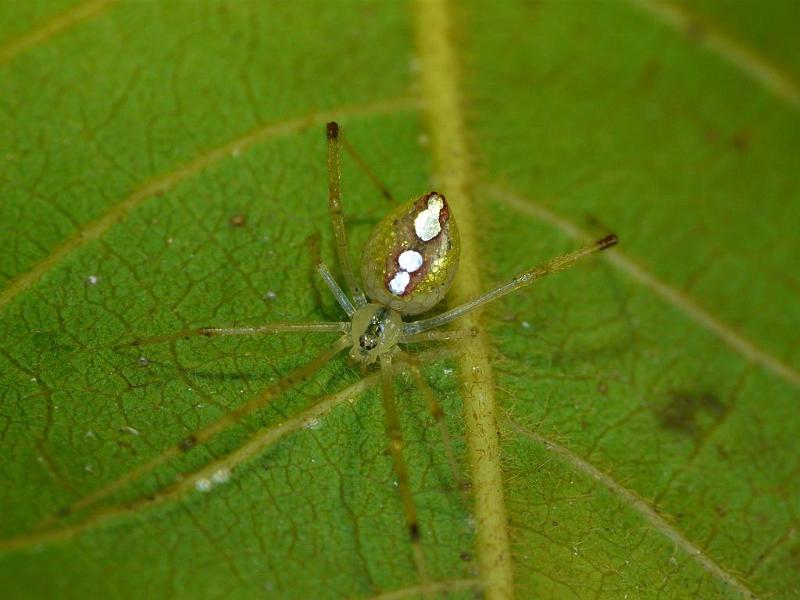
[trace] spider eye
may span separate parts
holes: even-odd
[[[378,342],[377,336],[364,334],[359,337],[359,345],[364,351],[368,351],[373,349],[377,346]]]

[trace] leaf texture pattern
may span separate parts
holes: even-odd
[[[474,598],[790,598],[800,595],[798,521],[800,506],[800,391],[798,245],[800,148],[797,8],[791,3],[613,1],[324,3],[39,1],[0,4],[0,489],[0,587],[9,597],[302,598]],[[403,429],[431,582],[418,581],[386,445],[377,383],[339,357],[315,370],[309,381],[284,386],[287,375],[320,354],[336,335],[284,334],[266,337],[181,340],[134,350],[124,342],[188,327],[340,319],[337,306],[314,275],[310,244],[318,233],[326,262],[333,258],[326,208],[324,122],[340,120],[347,138],[396,198],[404,200],[435,187],[445,193],[463,227],[464,267],[452,298],[466,297],[610,229],[623,240],[619,250],[492,305],[474,323],[482,333],[459,352],[429,352],[425,373],[441,403],[475,502],[467,503],[453,485],[445,452],[412,377],[397,378]],[[355,161],[345,159],[342,186],[354,263],[373,225],[390,207]]]

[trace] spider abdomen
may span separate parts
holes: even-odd
[[[396,208],[377,224],[368,241],[363,254],[362,275],[366,294],[373,301],[389,307],[404,315],[415,315],[427,311],[438,303],[449,290],[458,267],[459,253],[459,240],[456,225],[444,196],[435,192],[430,192],[417,199]]]

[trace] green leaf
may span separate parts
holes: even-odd
[[[503,549],[480,515],[493,491],[506,515],[516,598],[795,597],[800,591],[799,369],[800,284],[795,274],[800,186],[800,72],[795,3],[701,2],[686,6],[641,0],[586,3],[560,1],[439,4],[422,0],[415,4],[376,2],[322,3],[36,1],[0,3],[0,481],[0,585],[5,597],[234,597],[319,598],[434,595],[503,597]],[[425,374],[444,408],[452,442],[478,507],[456,490],[440,436],[412,377],[399,374],[396,385],[430,585],[422,586],[404,520],[374,380],[340,356],[254,410],[241,412],[336,340],[333,333],[180,340],[134,348],[127,341],[191,327],[341,320],[341,312],[312,269],[315,234],[327,264],[334,264],[327,205],[324,122],[334,118],[377,177],[401,201],[440,186],[465,226],[463,272],[454,295],[505,281],[516,273],[611,230],[620,235],[621,247],[489,306],[479,322],[486,336],[455,346],[453,356],[427,360]],[[371,228],[390,206],[356,162],[345,155],[342,185],[354,263]],[[474,457],[479,438],[463,418],[463,404],[478,395],[497,403],[501,456]],[[502,468],[503,489],[489,488],[475,466],[482,460]],[[490,355],[490,373],[465,371],[459,352]],[[201,434],[218,421],[227,425],[217,436]]]

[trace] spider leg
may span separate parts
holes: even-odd
[[[366,298],[355,277],[350,260],[347,242],[340,195],[341,159],[339,129],[337,122],[329,122],[327,126],[328,154],[328,176],[329,210],[339,265],[357,308],[364,306],[367,302]]]
[[[401,359],[406,363],[423,395],[429,412],[435,421],[439,431],[446,457],[450,467],[455,486],[467,501],[466,488],[452,448],[451,440],[447,425],[444,419],[445,413],[433,390],[423,374],[421,367],[422,361],[412,354],[401,352]]]
[[[373,185],[385,199],[392,203],[397,203],[387,187],[383,183],[374,173],[363,159],[349,142],[346,137],[340,134],[341,143],[346,151],[356,163]]]
[[[355,311],[356,310],[345,293],[338,284],[326,265],[320,261],[317,266],[317,270],[327,285],[329,289],[336,299],[339,304],[351,319]]]
[[[384,411],[385,427],[388,438],[394,473],[397,478],[398,488],[403,506],[405,521],[412,547],[415,566],[421,581],[426,584],[429,580],[421,542],[420,529],[415,506],[412,495],[407,465],[402,453],[403,443],[398,412],[396,404],[394,384],[394,372],[391,355],[385,354],[380,357],[382,402]]]
[[[181,330],[157,336],[137,339],[124,345],[137,347],[169,341],[201,336],[206,337],[256,335],[273,333],[296,332],[315,332],[319,333],[334,332],[348,332],[350,328],[350,322],[274,322],[262,326],[250,327],[226,328],[203,327]]]
[[[58,513],[45,518],[34,526],[35,530],[51,525],[61,514],[71,514],[95,505],[133,481],[137,480],[171,460],[184,454],[196,446],[209,440],[244,417],[267,405],[270,401],[299,383],[304,382],[352,343],[349,335],[344,335],[317,355],[307,363],[295,369],[284,378],[274,383],[246,402],[222,417],[187,436],[174,445],[164,450],[159,454],[69,505]]]
[[[457,340],[473,338],[477,335],[477,328],[458,330],[432,331],[426,331],[419,333],[403,334],[398,343],[403,344],[429,342],[448,342]]]
[[[597,251],[606,249],[619,243],[616,235],[611,234],[594,243],[567,254],[555,258],[541,265],[520,273],[505,284],[500,285],[478,297],[459,306],[432,317],[407,323],[404,328],[404,335],[415,334],[444,325],[474,310],[487,303],[533,283],[550,274],[566,269],[582,258]]]

